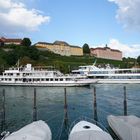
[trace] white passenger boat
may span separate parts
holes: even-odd
[[[97,81],[93,79],[89,79],[82,76],[67,75],[63,75],[60,71],[56,70],[39,69],[34,68],[30,65],[32,64],[27,64],[25,67],[21,68],[10,68],[9,70],[5,70],[1,76],[0,77],[0,85],[8,85],[12,86],[13,85],[30,86],[84,86],[89,85],[96,82]]]
[[[109,134],[101,129],[101,128],[96,125],[86,121],[81,121],[77,123],[72,129],[69,136],[69,140],[113,140],[111,136],[109,135],[111,134]]]
[[[137,117],[133,115],[127,116],[115,116],[111,115],[109,116],[108,117],[108,122],[110,126],[114,132],[119,138],[121,140],[140,140],[140,118]]]
[[[96,79],[97,81],[97,83],[140,83],[140,68],[123,69],[113,68],[109,67],[109,66],[105,68],[99,68],[94,65],[89,65],[85,66],[79,66],[79,69],[77,70],[73,70],[72,73],[75,74],[76,74],[89,77],[89,78]]]
[[[14,132],[9,135],[5,135],[2,139],[3,140],[52,140],[52,136],[51,131],[49,127],[44,121],[40,120],[41,121],[37,121],[32,123],[25,126],[19,130]]]

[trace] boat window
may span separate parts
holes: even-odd
[[[52,77],[50,80],[51,81],[53,81]]]
[[[46,81],[49,81],[49,79],[46,79]]]
[[[33,81],[37,81],[37,79],[33,79]]]
[[[10,81],[11,81],[10,77],[9,80]]]
[[[66,81],[70,81],[70,78],[66,78]]]
[[[17,73],[17,76],[21,75],[19,74],[21,73]]]
[[[63,81],[62,77],[61,79],[60,77],[60,81]]]
[[[41,81],[44,81],[44,79],[41,79]]]
[[[58,81],[58,79],[55,79],[55,81]]]
[[[40,81],[40,79],[37,79],[37,81]]]

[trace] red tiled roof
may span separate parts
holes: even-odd
[[[4,42],[3,41],[0,37],[0,42]]]
[[[22,42],[22,39],[6,39],[5,42]]]
[[[4,42],[20,42],[21,44],[22,40],[23,39],[13,39],[1,37],[0,40]]]

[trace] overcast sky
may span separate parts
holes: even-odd
[[[0,36],[19,38],[27,37],[31,38],[32,42],[35,43],[39,41],[52,42],[56,40],[60,40],[68,42],[69,44],[82,46],[84,43],[88,43],[92,47],[101,46],[105,46],[107,43],[109,47],[123,51],[123,56],[130,57],[137,57],[140,53],[140,8],[140,0],[0,0]]]

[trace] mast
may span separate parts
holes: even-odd
[[[20,63],[20,59],[18,59],[17,63],[17,67],[19,71]]]

